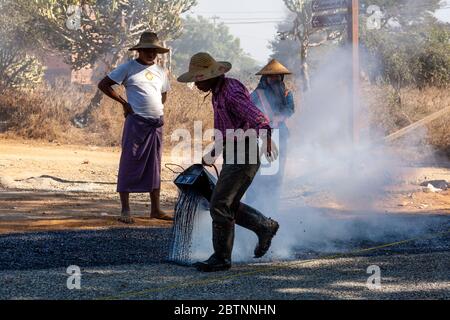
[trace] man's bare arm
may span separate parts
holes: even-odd
[[[168,95],[166,91],[165,93],[162,93],[162,103],[165,104],[167,100]]]
[[[127,103],[127,101],[118,94],[113,88],[114,85],[118,84],[108,77],[106,77],[100,81],[98,85],[98,89],[104,93],[106,95],[112,99],[122,104]]]
[[[125,117],[129,114],[133,114],[134,113],[131,107],[127,101],[116,92],[113,88],[114,85],[118,84],[107,76],[99,82],[98,87],[99,90],[112,99],[122,104],[124,109],[124,113]]]

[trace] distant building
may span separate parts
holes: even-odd
[[[92,79],[93,75],[93,69],[89,68],[85,68],[77,71],[71,69],[69,65],[64,62],[62,57],[55,55],[50,55],[42,57],[42,61],[46,68],[45,74],[45,78],[48,82],[53,83],[59,79],[75,84],[84,85],[95,85]]]
[[[62,57],[57,55],[49,55],[45,56],[41,56],[40,58],[42,62],[46,67],[45,76],[45,80],[51,83],[55,83],[56,80],[60,79],[75,84],[87,86],[95,86],[98,81],[111,71],[104,64],[100,63],[95,67],[95,72],[93,68],[86,68],[76,71],[71,69],[69,65],[65,63]],[[171,74],[171,56],[166,57],[162,55],[158,57],[157,63],[162,66],[166,67]],[[127,59],[134,59],[135,55],[130,55]],[[124,59],[126,62],[127,58]]]

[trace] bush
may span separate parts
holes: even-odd
[[[0,92],[13,88],[16,89],[20,88],[23,89],[33,89],[43,81],[45,68],[37,58],[31,55],[23,54],[18,54],[18,48],[17,48],[7,44],[0,48]]]
[[[364,86],[364,91],[363,100],[367,102],[367,109],[370,114],[369,117],[371,121],[372,131],[379,133],[380,129],[385,136],[391,134],[425,117],[450,105],[450,91],[434,87],[427,87],[421,90],[416,88],[405,88],[401,93],[401,105],[396,101],[397,95],[388,85],[372,86]],[[443,154],[450,158],[450,132],[448,124],[450,121],[450,113],[445,116],[428,124],[424,131],[419,130],[411,133],[404,138],[411,142],[415,137],[417,141],[413,141],[425,146],[430,146],[439,153]],[[417,147],[412,144],[411,147]]]
[[[4,94],[0,96],[0,121],[6,122],[6,133],[10,135],[14,135],[29,139],[44,139],[50,141],[73,135],[72,139],[62,139],[68,142],[78,142],[82,143],[82,139],[78,140],[70,123],[70,118],[73,111],[81,108],[86,102],[86,95],[79,92],[77,88],[68,85],[58,81],[55,86],[41,85],[34,90],[25,95],[23,91],[11,89],[6,90]]]
[[[27,139],[40,139],[50,141],[57,141],[63,143],[105,146],[116,146],[120,145],[124,119],[121,105],[106,97],[103,99],[100,108],[93,113],[93,122],[85,129],[79,129],[74,127],[71,122],[72,117],[82,111],[89,104],[94,92],[86,91],[83,87],[70,84],[58,80],[54,86],[42,85],[25,95],[19,90],[10,89],[0,96],[0,122],[6,123],[2,130],[7,137],[19,137]],[[209,96],[204,102],[204,96],[196,90],[192,90],[185,85],[172,81],[172,90],[169,95],[165,108],[165,117],[164,140],[167,145],[171,143],[171,133],[178,128],[188,129],[193,133],[194,121],[203,121],[203,128],[213,128],[213,114]]]
[[[450,27],[447,28],[434,26],[426,36],[424,43],[423,48],[419,54],[419,58],[420,70],[416,76],[418,85],[422,88],[426,86],[435,86],[443,88],[450,85]]]
[[[446,87],[450,85],[450,26],[447,24],[436,24],[429,26],[414,26],[400,30],[365,30],[362,37],[363,45],[366,53],[364,62],[365,70],[372,82],[379,81],[390,84],[397,90],[411,86],[422,88],[429,86]]]
[[[27,95],[17,90],[8,90],[4,95],[0,95],[0,122],[7,121],[4,135],[14,138],[37,139],[71,144],[109,146],[119,146],[120,144],[124,119],[121,106],[108,98],[103,99],[101,107],[94,112],[92,124],[84,129],[75,128],[71,122],[73,115],[79,113],[89,102],[94,92],[88,92],[81,87],[70,85],[58,81],[53,87],[47,86],[42,86]],[[421,90],[414,88],[407,88],[402,90],[399,103],[397,94],[389,85],[381,85],[377,86],[367,84],[363,85],[363,101],[367,101],[367,109],[370,114],[372,130],[377,132],[381,129],[384,134],[390,134],[432,113],[450,105],[450,91],[434,87],[428,87]],[[172,90],[169,95],[165,110],[164,142],[168,148],[171,144],[171,134],[177,129],[186,129],[193,133],[194,121],[202,121],[204,130],[213,127],[213,111],[209,97],[195,89],[191,90],[188,86],[172,81]],[[448,125],[450,118],[450,114],[428,125],[428,132],[423,142],[450,156],[450,132]]]

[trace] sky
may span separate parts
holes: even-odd
[[[269,40],[273,39],[276,34],[276,22],[268,22],[261,23],[261,20],[269,21],[283,20],[287,11],[282,0],[199,0],[197,6],[189,13],[193,15],[201,15],[205,17],[220,17],[220,21],[229,22],[228,26],[231,33],[241,39],[241,45],[245,51],[251,55],[260,62],[266,62],[272,51],[267,48]],[[256,24],[231,24],[238,22],[259,22]]]
[[[200,15],[211,18],[217,17],[217,21],[225,22],[233,35],[241,39],[241,45],[243,49],[259,62],[263,63],[267,61],[272,51],[268,47],[268,42],[275,37],[277,21],[283,20],[287,12],[282,0],[198,0],[198,5],[187,14]],[[437,12],[436,16],[445,21],[450,22],[450,4],[450,0],[444,0],[443,5],[449,8]],[[236,24],[243,22],[247,24]],[[246,22],[253,22],[251,25]]]

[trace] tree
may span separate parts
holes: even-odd
[[[2,93],[9,88],[24,88],[29,89],[33,88],[38,84],[42,82],[44,77],[44,67],[36,57],[22,52],[17,53],[16,48],[10,44],[4,44],[0,48],[0,93]]]
[[[257,65],[256,61],[243,51],[240,44],[240,40],[231,35],[228,28],[225,24],[221,23],[217,25],[205,18],[200,16],[196,17],[187,16],[184,20],[184,30],[181,36],[171,43],[173,50],[173,58],[174,70],[176,74],[181,74],[188,67],[190,57],[196,53],[202,51],[210,53],[215,59],[230,61],[233,65],[233,71],[243,75],[250,72],[253,72]]]
[[[293,38],[299,42],[299,53],[301,66],[300,71],[300,75],[303,85],[304,91],[309,90],[310,86],[310,79],[308,59],[309,49],[312,47],[317,47],[329,41],[334,41],[339,42],[343,39],[345,27],[327,28],[313,28],[312,23],[313,12],[312,9],[312,0],[283,0],[286,6],[291,12],[295,14],[294,26],[290,31],[284,32],[279,32],[280,38],[285,39]]]
[[[400,100],[400,89],[406,86],[414,86],[423,87],[427,85],[433,85],[444,86],[448,84],[450,48],[449,39],[450,25],[439,22],[432,14],[439,6],[439,1],[420,2],[408,0],[396,1],[376,0],[383,12],[381,28],[376,30],[369,30],[362,22],[361,42],[365,55],[365,69],[371,81],[381,80],[391,84]]]
[[[422,33],[424,46],[419,55],[420,72],[416,76],[416,82],[418,86],[422,88],[427,85],[431,85],[439,87],[448,87],[450,84],[450,24],[437,24],[435,25],[430,25],[426,33]]]
[[[300,74],[303,84],[304,91],[309,88],[310,76],[309,49],[318,47],[329,42],[331,40],[335,43],[341,43],[345,39],[347,26],[327,28],[312,28],[312,21],[313,14],[312,7],[312,0],[283,0],[286,6],[295,16],[293,28],[287,31],[280,30],[279,35],[279,39],[271,43],[272,48],[277,49],[276,54],[280,55],[288,48],[292,50],[298,50],[299,54]],[[377,5],[383,10],[383,16],[381,20],[383,28],[387,28],[397,26],[409,26],[423,23],[424,19],[429,18],[434,11],[439,8],[440,0],[431,0],[427,1],[417,0],[360,0],[363,11],[361,17],[366,21],[368,16],[365,14],[364,10],[371,5]],[[287,41],[287,44],[283,44],[281,40]],[[329,14],[337,11],[329,10]],[[298,41],[298,44],[293,43],[292,41]]]
[[[2,0],[0,3],[0,19],[2,23],[0,26],[0,37],[1,41],[0,52],[0,93],[9,88],[25,88],[29,89],[34,87],[43,81],[44,73],[44,67],[34,54],[27,54],[35,45],[31,35],[22,25],[25,20],[24,16],[19,14],[10,8],[10,1]]]
[[[385,30],[378,30],[378,32],[367,32],[367,38],[364,43],[367,53],[365,59],[366,72],[369,74],[371,81],[381,80],[390,84],[399,95],[401,89],[407,86],[413,86],[422,88],[428,85],[441,86],[447,86],[450,82],[450,25],[429,21],[421,25],[416,25],[404,27],[402,32],[389,32]]]
[[[56,50],[64,55],[66,61],[75,70],[87,67],[92,67],[99,63],[103,63],[108,70],[117,66],[124,58],[128,48],[137,43],[142,32],[148,30],[156,31],[162,40],[171,40],[180,34],[182,27],[180,15],[196,4],[196,0],[87,0],[83,1],[69,0],[14,0],[15,5],[18,12],[24,12],[33,17],[26,22],[34,27],[36,37],[44,39],[48,49]],[[101,92],[97,92],[84,112],[76,117],[74,123],[81,127],[86,126],[90,118],[91,112],[100,105],[103,96]]]
[[[270,57],[280,61],[295,73],[302,69],[302,62],[297,53],[301,52],[300,42],[292,37],[277,37],[271,41],[270,40],[269,47],[273,53]],[[313,77],[315,67],[320,64],[323,58],[328,55],[329,51],[333,49],[340,42],[328,41],[324,42],[323,40],[324,34],[314,34],[312,37],[313,41],[321,44],[312,46],[311,46],[308,52],[308,57],[307,61],[308,67],[308,77]],[[292,21],[296,18],[289,15],[286,21],[279,24],[278,23],[277,30],[280,35],[286,30],[291,29]]]
[[[300,45],[298,41],[290,37],[277,37],[269,42],[269,47],[272,51],[271,57],[280,61],[290,70],[301,70],[301,62],[297,54],[293,54],[293,52],[297,53],[300,52]],[[287,20],[277,25],[277,32],[282,33],[292,28],[292,21],[296,18],[290,15]]]
[[[360,0],[363,8],[367,8],[371,5],[376,5],[381,9],[383,14],[382,21],[382,28],[391,28],[392,25],[405,26],[416,24],[422,24],[426,18],[432,18],[432,13],[439,9],[442,1],[440,0],[425,0],[427,1],[419,0]]]
[[[378,3],[383,12],[381,28],[376,30],[369,30],[366,25],[365,16],[361,25],[361,40],[363,59],[362,67],[368,76],[371,82],[380,82],[389,84],[393,90],[390,96],[390,107],[401,111],[402,101],[401,90],[406,87],[415,87],[422,88],[429,86],[448,87],[450,83],[450,25],[438,21],[432,14],[439,6],[439,1],[432,0],[423,2],[401,0],[397,1],[379,0]]]

